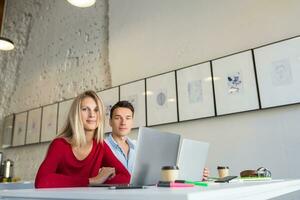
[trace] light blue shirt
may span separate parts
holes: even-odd
[[[112,136],[112,133],[108,133],[110,134],[106,137],[105,141],[110,148],[114,154],[118,159],[124,166],[128,171],[131,175],[132,174],[136,153],[135,141],[131,140],[127,136],[126,141],[129,147],[129,150],[128,155],[126,155],[118,144],[114,139]]]

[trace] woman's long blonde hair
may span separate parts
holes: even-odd
[[[82,120],[81,115],[81,104],[83,99],[87,97],[90,97],[94,99],[99,110],[98,125],[98,126],[94,134],[94,138],[98,142],[103,142],[104,132],[104,119],[105,121],[103,103],[100,97],[93,91],[89,90],[84,92],[76,97],[73,102],[69,111],[67,120],[64,127],[61,132],[57,137],[63,137],[69,140],[70,143],[74,146],[82,146],[86,144],[86,138]]]

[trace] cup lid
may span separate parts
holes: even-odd
[[[218,166],[217,169],[229,169],[229,167],[227,166]]]
[[[165,170],[177,170],[180,168],[177,166],[164,166],[160,169]]]

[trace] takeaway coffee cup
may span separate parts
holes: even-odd
[[[218,166],[217,168],[219,176],[219,178],[223,178],[224,177],[229,176],[229,167],[227,166]]]
[[[172,182],[178,179],[179,171],[179,170],[178,166],[163,166],[161,169],[161,181],[167,181]]]

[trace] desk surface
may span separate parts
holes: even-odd
[[[158,200],[162,199],[175,200],[196,200],[224,199],[222,200],[231,199],[241,199],[246,200],[254,199],[258,200],[263,199],[268,199],[300,190],[300,180],[274,180],[267,182],[240,182],[217,184],[213,183],[206,187],[180,188],[164,188],[150,187],[146,189],[115,190],[110,190],[107,188],[68,188],[36,189],[3,190],[0,193],[0,198],[7,199],[22,199],[26,198],[33,199],[117,199],[127,200],[150,199]]]

